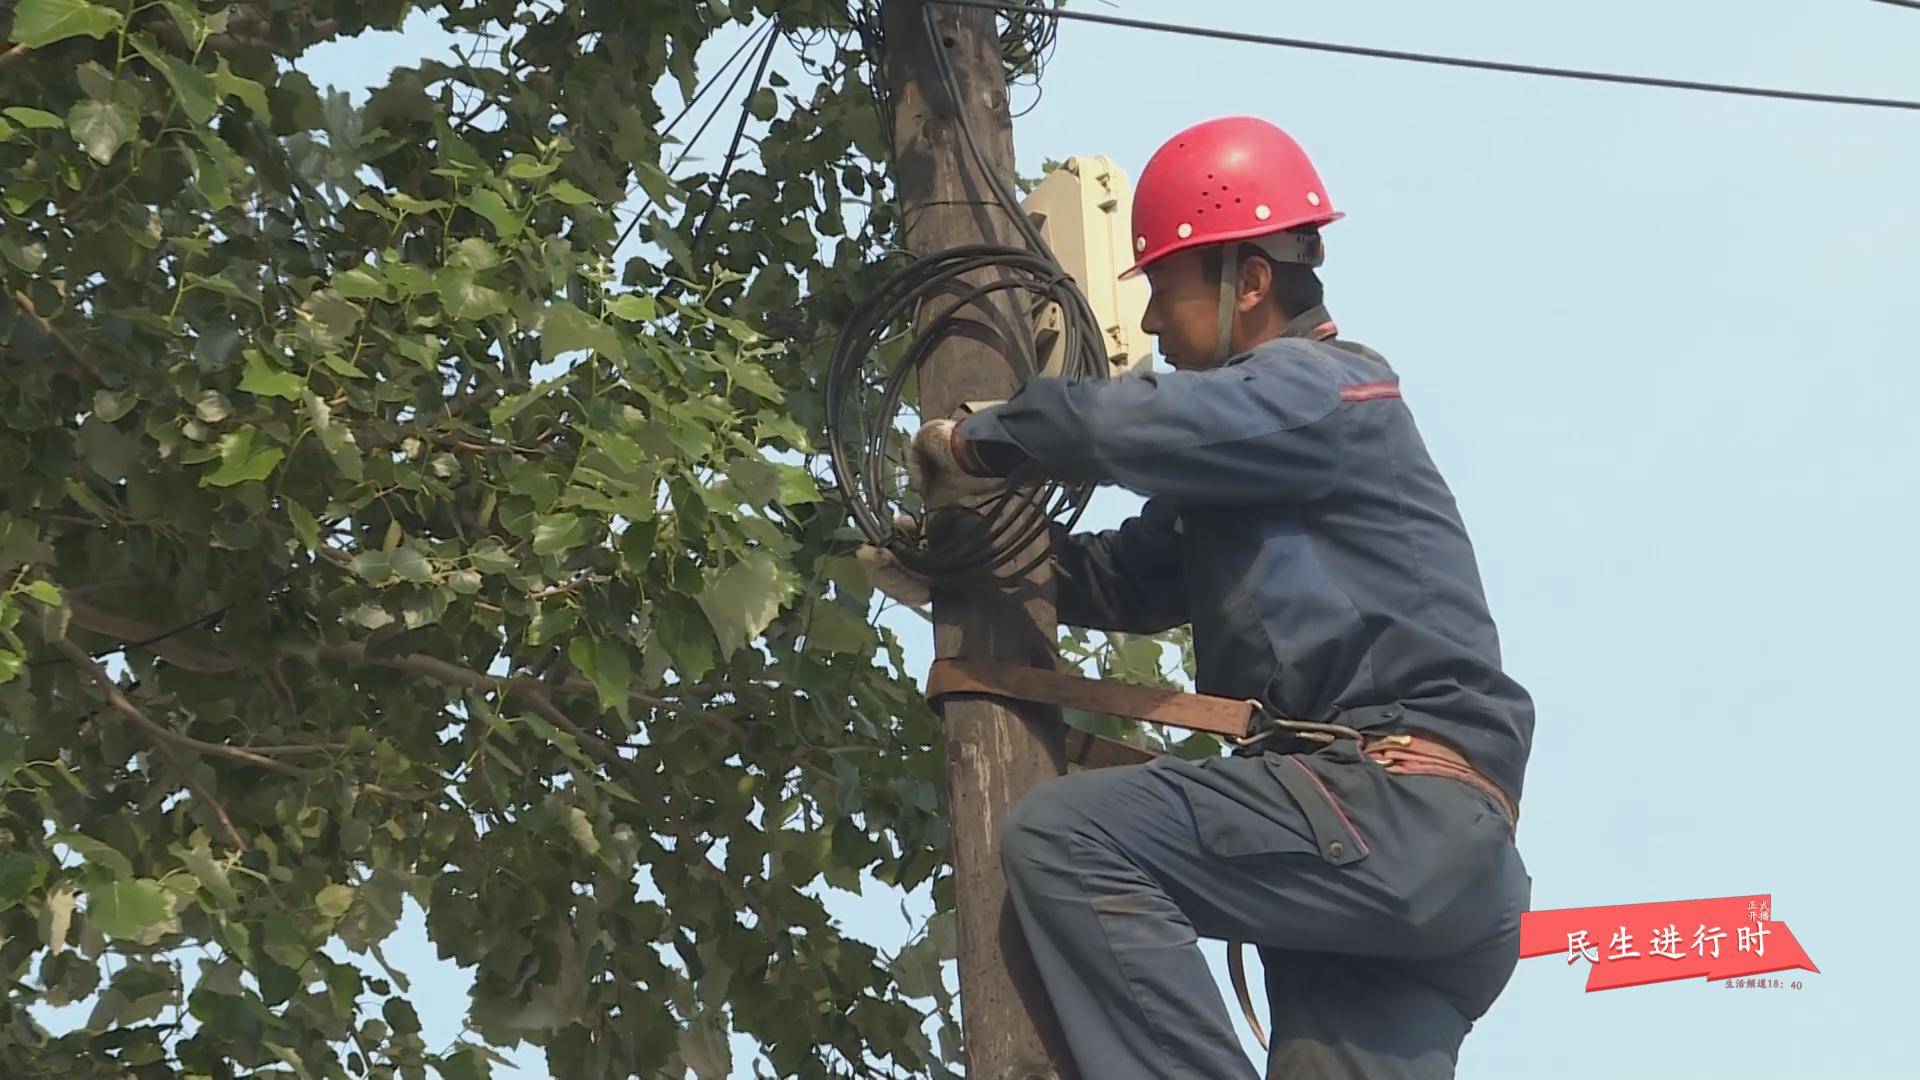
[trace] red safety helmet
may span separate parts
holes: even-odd
[[[1137,186],[1132,213],[1133,247],[1137,262],[1120,276],[1125,279],[1141,272],[1148,264],[1177,251],[1328,224],[1345,216],[1335,210],[1314,166],[1300,145],[1282,129],[1260,118],[1240,116],[1205,121],[1174,136],[1148,161]]]

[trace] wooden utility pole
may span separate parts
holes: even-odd
[[[1027,790],[1065,771],[1062,727],[1056,709],[982,696],[955,696],[942,703],[942,721],[955,877],[962,1019],[969,1075],[987,1080],[1044,1080],[1075,1075],[1008,899],[999,860],[998,829],[1012,806]],[[927,40],[924,0],[884,0],[883,9],[888,84],[895,111],[893,171],[908,249],[919,254],[980,242],[1020,246],[1015,227],[980,174],[957,125],[966,123],[990,165],[1011,182],[1014,172],[1010,110],[995,16],[991,11],[932,5],[937,38]],[[979,587],[935,593],[936,655],[991,659],[1052,669],[1056,660],[1056,615],[1042,569],[1021,588]],[[1002,290],[989,311],[977,311],[930,354],[918,377],[923,418],[946,416],[966,401],[1005,400],[1020,384],[1013,357],[1032,357],[1032,326],[1012,298],[1021,294]],[[949,101],[930,58],[934,47],[947,52],[961,88],[958,101]],[[923,327],[938,311],[921,312]]]

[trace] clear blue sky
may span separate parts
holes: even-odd
[[[1470,1078],[1902,1076],[1910,991],[1897,920],[1915,890],[1905,749],[1875,745],[1910,725],[1920,579],[1914,568],[1920,432],[1903,413],[1920,400],[1920,339],[1912,321],[1920,277],[1920,115],[1566,83],[1307,54],[1066,24],[1038,108],[1015,125],[1022,166],[1075,154],[1110,154],[1134,175],[1167,134],[1212,114],[1255,112],[1288,127],[1312,151],[1346,220],[1330,231],[1330,302],[1347,335],[1385,351],[1468,518],[1513,673],[1536,694],[1540,720],[1520,834],[1539,909],[1766,892],[1822,969],[1801,991],[1731,991],[1697,981],[1585,995],[1582,969],[1531,959],[1466,1043],[1459,1075]],[[1581,6],[1505,0],[1302,3],[1117,0],[1123,14],[1418,50],[1897,97],[1920,97],[1920,13],[1858,0],[1625,0]],[[334,47],[303,65],[319,82],[359,88],[444,41],[426,30]],[[439,1001],[426,1020],[451,1037],[466,982],[434,964],[413,919],[395,955]],[[835,902],[850,931],[891,949],[903,933],[896,895]],[[1087,523],[1117,521],[1131,502],[1107,496]],[[527,1076],[545,1075],[537,1054],[521,1053]]]

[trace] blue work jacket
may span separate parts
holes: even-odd
[[[1055,536],[1059,618],[1068,625],[1146,634],[1192,623],[1199,692],[1263,701],[1277,715],[1378,731],[1421,730],[1451,744],[1518,802],[1535,721],[1530,696],[1502,668],[1499,644],[1469,539],[1452,495],[1424,445],[1390,365],[1372,350],[1337,340],[1323,309],[1296,318],[1282,335],[1211,370],[1078,382],[1036,377],[1009,401],[970,416],[958,430],[976,458],[1001,473],[1026,462],[1064,482],[1120,485],[1148,497],[1142,512],[1111,531]]]

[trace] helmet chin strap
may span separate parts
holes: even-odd
[[[1237,287],[1240,258],[1238,243],[1224,244],[1220,282],[1220,297],[1217,334],[1211,366],[1217,366],[1225,362],[1230,356],[1234,316],[1237,309]]]

